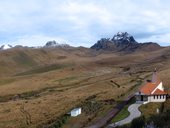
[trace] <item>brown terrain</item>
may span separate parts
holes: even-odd
[[[41,48],[37,49],[31,48],[16,48],[0,51],[0,124],[0,128],[39,128],[58,127],[56,122],[58,122],[72,109],[76,107],[82,107],[82,114],[76,118],[68,117],[67,121],[63,123],[63,128],[79,128],[88,126],[94,123],[115,106],[127,95],[136,91],[140,86],[144,82],[150,77],[153,70],[157,68],[166,90],[169,91],[170,84],[170,47],[161,48],[151,51],[140,50],[132,53],[128,53],[118,52],[114,53],[110,51],[98,51],[91,49],[81,47],[77,48]]]

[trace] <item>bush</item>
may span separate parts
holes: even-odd
[[[153,121],[156,126],[162,128],[169,128],[170,126],[170,110],[167,110],[167,111],[158,115],[152,115],[150,118],[150,122]]]
[[[56,122],[53,127],[55,128],[59,128],[59,126]]]
[[[129,125],[122,125],[124,126],[119,126],[115,128],[130,128]]]
[[[160,110],[161,113],[163,113],[164,109],[164,103],[161,103]]]
[[[58,122],[59,127],[63,127],[61,126],[63,125],[61,121],[58,121]]]
[[[49,128],[60,128],[66,123],[68,119],[68,115],[66,115],[62,116],[59,120],[54,121],[56,122],[51,122],[50,126],[46,127]]]
[[[145,125],[145,120],[144,116],[142,116],[137,118],[133,120],[132,119],[131,128],[143,128]]]
[[[67,121],[67,116],[64,116],[62,120],[62,122],[64,125]]]

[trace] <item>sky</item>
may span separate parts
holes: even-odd
[[[43,46],[46,42],[51,40],[55,40],[59,43],[66,43],[73,46],[81,46],[90,47],[95,43],[101,38],[111,38],[118,32],[127,32],[133,36],[139,42],[150,42],[148,41],[156,42],[163,46],[170,46],[170,1],[168,0],[0,0],[0,45],[7,44],[15,45],[34,46]]]

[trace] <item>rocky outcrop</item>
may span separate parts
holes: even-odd
[[[66,48],[71,47],[67,44],[61,44],[57,43],[54,39],[53,41],[49,41],[45,44],[44,48],[56,48],[57,47],[62,48]]]

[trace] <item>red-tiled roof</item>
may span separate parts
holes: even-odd
[[[158,85],[150,82],[148,82],[143,86],[142,87],[140,90],[141,93],[148,95],[150,95],[153,91]]]
[[[168,94],[166,92],[159,89],[155,89],[157,90],[152,94],[158,95],[163,94]]]
[[[149,95],[155,90],[153,89],[157,89],[156,88],[161,82],[161,81],[156,71],[154,73],[153,71],[152,81],[151,82],[147,82],[145,85],[144,84],[140,90],[140,92],[144,94]]]

